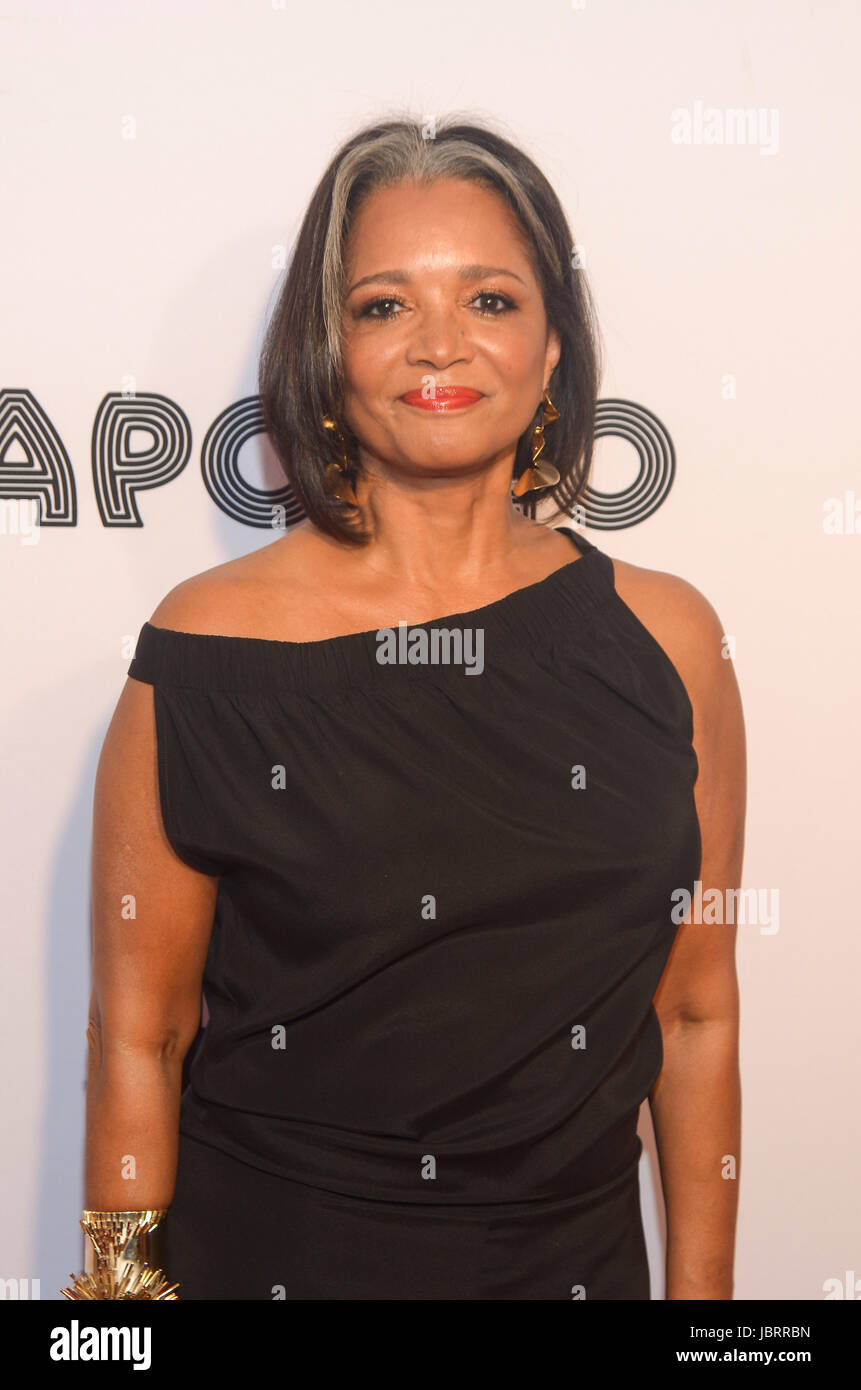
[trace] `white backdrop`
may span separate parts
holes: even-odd
[[[744,886],[779,895],[779,930],[739,927],[744,1115],[736,1297],[815,1300],[861,1276],[859,1199],[857,797],[861,766],[856,726],[861,477],[849,406],[857,372],[858,112],[854,94],[861,14],[852,0],[658,0],[653,4],[435,0],[432,10],[397,0],[287,2],[9,0],[4,25],[0,487],[6,508],[1,544],[3,658],[3,1151],[0,1277],[37,1279],[49,1299],[79,1266],[88,981],[90,815],[95,762],[142,623],[177,581],[274,539],[220,511],[204,486],[200,456],[208,427],[230,405],[254,394],[256,356],[282,264],[314,185],[339,142],[372,118],[485,115],[535,158],[559,191],[591,279],[608,354],[601,398],[622,398],[656,414],[675,446],[676,480],[660,508],[638,525],[585,532],[614,557],[685,576],[710,599],[735,643],[749,742],[749,810]],[[93,474],[94,428],[103,398],[133,391],[169,398],[190,430],[190,459],[177,478],[134,495],[142,526],[101,515]],[[25,536],[21,478],[50,444],[23,431],[24,418],[56,432],[75,483],[75,512],[58,492],[59,522]],[[637,467],[632,445],[613,437],[599,441],[592,485],[611,494],[630,486]],[[641,1176],[655,1297],[661,1297],[661,1209],[648,1148]],[[285,481],[258,436],[241,449],[241,472],[254,487],[277,488]]]

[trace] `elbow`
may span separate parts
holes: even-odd
[[[181,1066],[197,1033],[197,1024],[193,1031],[188,1027],[174,1026],[156,1030],[143,1036],[121,1030],[104,1034],[99,1023],[91,1019],[87,1031],[87,1038],[92,1062],[101,1070],[114,1065],[123,1067],[138,1064],[149,1066],[156,1064],[161,1067],[174,1068]]]
[[[101,1065],[102,1055],[102,1043],[100,1022],[97,1016],[90,1015],[86,1032],[86,1037],[90,1062],[97,1067]]]

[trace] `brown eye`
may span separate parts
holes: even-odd
[[[479,312],[490,316],[497,317],[515,307],[514,303],[508,297],[497,292],[485,291],[476,296],[476,300],[493,300],[502,305],[501,309],[493,310],[479,309]]]
[[[401,302],[392,297],[380,297],[368,303],[362,310],[359,316],[363,318],[366,317],[386,319],[396,316],[389,312],[379,313],[379,314],[371,312],[381,306],[390,306]]]

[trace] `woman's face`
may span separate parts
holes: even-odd
[[[466,180],[444,179],[425,187],[411,182],[373,191],[360,208],[346,248],[347,294],[342,321],[346,423],[358,439],[363,465],[379,460],[386,468],[418,476],[464,476],[496,463],[511,469],[518,438],[530,426],[560,352],[559,336],[548,325],[540,290],[513,216],[497,194]],[[472,405],[453,401],[440,389],[455,386],[481,393]],[[403,398],[409,392],[419,393],[419,406]]]

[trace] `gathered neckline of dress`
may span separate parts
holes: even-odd
[[[363,676],[396,673],[409,678],[428,670],[420,664],[380,665],[376,657],[380,633],[389,630],[383,627],[306,641],[223,634],[196,633],[144,623],[128,675],[154,683],[205,689],[263,691],[273,682],[308,689],[331,683],[357,683]],[[581,616],[613,587],[610,557],[570,527],[557,527],[581,553],[546,576],[476,608],[443,614],[425,621],[405,623],[408,633],[441,629],[480,627],[500,653],[505,642],[553,636],[569,617]],[[544,602],[553,591],[554,602]]]

